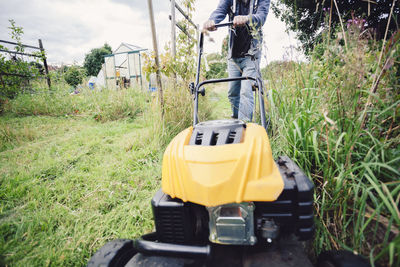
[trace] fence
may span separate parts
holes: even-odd
[[[169,18],[171,21],[171,38],[172,52],[172,56],[175,57],[176,51],[176,36],[175,27],[176,27],[180,30],[188,37],[190,41],[198,42],[200,29],[199,25],[194,23],[190,18],[184,11],[176,2],[175,0],[170,0],[171,6],[171,15],[170,13]],[[176,19],[175,10],[177,10],[181,13],[185,20],[186,20],[195,28],[196,32],[196,36],[194,39],[178,22],[177,24]]]
[[[49,89],[51,86],[51,82],[48,69],[47,61],[44,48],[41,39],[38,40],[39,46],[37,47],[35,46],[18,43],[12,42],[10,41],[0,40],[0,43],[3,43],[11,45],[15,45],[19,47],[27,48],[31,49],[38,50],[41,52],[36,54],[34,53],[26,53],[22,51],[17,51],[5,49],[0,48],[0,52],[7,53],[14,56],[18,55],[31,57],[40,58],[42,59],[47,82]],[[9,73],[2,71],[0,71],[0,80],[2,80],[2,76],[13,76],[22,78],[26,78],[28,81],[32,78],[35,78],[33,77],[28,75],[24,75],[17,73]]]

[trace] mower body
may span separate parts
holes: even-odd
[[[241,245],[252,246],[258,243],[271,243],[281,235],[296,234],[300,240],[311,239],[314,230],[313,209],[313,184],[289,158],[281,158],[274,162],[267,133],[262,126],[237,120],[220,120],[200,123],[183,131],[174,138],[165,151],[162,170],[162,188],[152,200],[152,204],[157,236],[160,242],[179,244],[204,244],[208,242],[227,245]]]
[[[156,231],[134,240],[118,240],[108,243],[95,254],[89,262],[88,266],[186,266],[185,259],[192,259],[194,266],[265,266],[266,261],[271,266],[311,266],[303,251],[301,241],[312,239],[314,230],[313,199],[313,184],[294,162],[287,157],[281,157],[274,161],[267,132],[268,126],[264,104],[265,96],[260,71],[258,77],[233,77],[200,81],[201,60],[203,52],[204,33],[200,33],[196,82],[189,85],[194,100],[193,119],[193,126],[186,129],[176,136],[168,146],[164,154],[162,166],[162,188],[156,193],[151,202]],[[259,108],[259,116],[260,125],[239,120],[223,120],[199,122],[198,113],[198,97],[205,94],[204,86],[209,84],[246,81],[252,82]],[[217,27],[232,26],[232,22],[215,26]],[[249,253],[252,248],[255,253]]]
[[[233,266],[308,267],[312,266],[304,250],[304,241],[312,239],[314,231],[313,198],[314,185],[310,180],[291,159],[286,156],[273,159],[267,131],[269,123],[266,119],[264,103],[265,96],[260,71],[258,77],[234,77],[199,81],[203,49],[204,33],[200,33],[196,81],[188,85],[194,98],[193,126],[183,131],[174,138],[168,146],[164,154],[162,168],[162,187],[154,196],[151,201],[156,231],[134,240],[122,239],[111,241],[98,250],[89,261],[88,266]],[[198,115],[198,97],[205,94],[204,84],[251,81],[258,101],[260,125],[236,120],[223,120],[199,122]],[[319,266],[368,266],[368,263],[360,264],[360,258],[340,251],[321,254]],[[215,25],[216,28],[234,25],[230,22]]]

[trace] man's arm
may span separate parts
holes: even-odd
[[[216,9],[211,15],[208,21],[205,22],[203,26],[203,30],[210,31],[214,31],[217,29],[214,25],[220,22],[225,18],[229,11],[230,6],[231,8],[232,2],[234,0],[220,0],[220,1]]]
[[[257,12],[249,17],[250,17],[250,22],[254,24],[256,27],[260,27],[263,26],[266,20],[269,10],[270,4],[270,0],[259,0]]]
[[[226,16],[229,12],[229,10],[233,3],[231,2],[234,0],[220,0],[220,1],[216,9],[211,15],[209,19],[210,20],[214,21],[217,24],[224,20]]]

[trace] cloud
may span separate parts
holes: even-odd
[[[17,25],[24,28],[23,43],[37,45],[38,39],[42,39],[50,63],[82,63],[85,55],[93,48],[100,47],[107,41],[114,49],[122,42],[129,43],[153,50],[152,43],[150,25],[147,5],[147,1],[141,0],[26,0],[0,0],[0,39],[10,40],[8,19],[14,19]],[[267,53],[269,60],[282,58],[284,47],[288,47],[291,40],[285,32],[284,24],[275,18],[271,11],[264,29],[268,49]],[[170,2],[166,0],[153,0],[159,50],[163,49],[166,43],[170,41],[171,22],[168,18],[170,10]],[[196,23],[202,25],[217,5],[217,0],[198,0],[193,18]],[[213,34],[216,43],[205,42],[205,52],[220,52],[222,40],[227,34],[227,29],[222,29]],[[177,18],[183,18],[177,10]]]
[[[148,6],[147,5],[147,1],[145,0],[111,0],[111,2],[113,2],[127,5],[129,7],[137,9],[144,10],[146,13],[147,11]],[[153,0],[153,7],[156,11],[161,10],[168,10],[168,9],[170,6],[170,2],[167,0]]]
[[[0,4],[4,7],[0,14],[0,39],[10,40],[8,19],[14,19],[18,25],[24,28],[23,42],[36,45],[39,38],[43,41],[50,62],[67,63],[82,62],[85,54],[95,47],[101,47],[106,41],[115,49],[122,41],[145,47],[150,48],[151,40],[147,6],[143,10],[143,1],[136,1],[140,8],[136,8],[133,2],[127,9],[129,1],[117,0],[112,1],[104,0],[91,1],[87,0],[73,1],[66,1],[36,0],[30,1],[16,0]],[[168,14],[164,12],[158,12],[156,16],[161,35],[165,35],[162,26],[168,18]]]

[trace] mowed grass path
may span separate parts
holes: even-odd
[[[0,224],[0,266],[76,266],[85,265],[92,254],[109,240],[117,238],[134,238],[145,232],[151,231],[153,227],[150,203],[151,197],[160,185],[162,151],[152,139],[150,127],[143,117],[100,123],[90,118],[70,117],[19,117],[2,116],[0,120]]]

